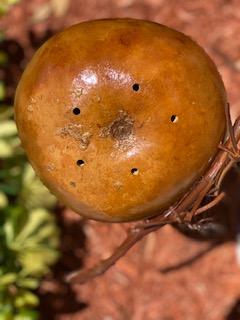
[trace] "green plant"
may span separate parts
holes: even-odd
[[[32,168],[28,162],[23,151],[20,146],[20,142],[17,136],[17,131],[15,123],[13,119],[13,108],[1,105],[0,108],[0,320],[31,320],[38,319],[38,313],[35,309],[39,303],[37,295],[32,291],[38,288],[42,277],[48,272],[51,265],[56,262],[58,256],[59,232],[54,217],[49,210],[56,204],[56,200],[42,184],[36,176]],[[0,98],[2,101],[4,97],[4,84],[2,84],[2,95]]]

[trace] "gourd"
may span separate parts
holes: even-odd
[[[225,133],[225,116],[226,94],[222,80],[214,64],[204,50],[186,35],[162,25],[146,21],[130,19],[107,19],[81,23],[73,26],[55,35],[38,50],[24,72],[17,89],[15,101],[15,117],[22,144],[34,169],[45,184],[61,201],[84,217],[102,221],[117,222],[132,221],[153,216],[162,212],[178,200],[204,173],[209,166]]]

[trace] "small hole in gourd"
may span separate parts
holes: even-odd
[[[80,113],[80,109],[77,107],[72,110],[72,111],[74,115],[79,115]]]
[[[137,83],[135,83],[134,85],[133,83],[132,89],[135,91],[139,91],[140,87],[141,86]]]
[[[72,181],[70,181],[70,185],[75,188],[76,186],[76,182]]]
[[[131,174],[134,175],[138,175],[139,171],[137,168],[132,168],[131,170]]]
[[[84,166],[85,162],[84,160],[77,160],[77,163],[76,161],[77,166],[81,167]]]
[[[172,115],[171,117],[171,121],[172,123],[176,123],[178,120],[178,116],[176,115]]]

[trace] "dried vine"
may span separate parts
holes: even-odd
[[[182,199],[165,211],[165,212],[136,224],[129,228],[127,237],[119,247],[114,252],[109,258],[101,261],[93,267],[89,269],[78,270],[66,276],[66,282],[77,282],[78,284],[82,284],[94,278],[103,274],[123,256],[127,253],[130,248],[148,234],[159,229],[167,224],[187,224],[189,227],[197,229],[201,227],[198,223],[193,223],[193,218],[196,219],[199,215],[213,207],[223,199],[226,193],[219,191],[224,177],[234,164],[240,161],[240,148],[238,145],[240,141],[240,117],[238,118],[233,127],[230,116],[229,104],[226,104],[225,111],[228,136],[225,141],[219,145],[219,150],[214,159],[210,167],[202,178],[198,182],[194,184],[190,191],[183,196]],[[200,205],[206,196],[210,196],[214,199],[203,206]]]

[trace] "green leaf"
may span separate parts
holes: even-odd
[[[8,120],[13,117],[14,111],[13,112],[13,107],[5,106],[1,106],[0,111],[0,121],[4,120]]]
[[[4,311],[6,310],[1,310],[0,313],[0,320],[14,320],[13,316],[13,312],[11,311],[6,311],[8,310]]]
[[[14,237],[14,231],[13,224],[12,224],[10,219],[4,224],[3,229],[5,234],[6,240],[6,244],[7,242],[8,246],[11,246],[11,242],[13,241]]]
[[[58,259],[59,255],[57,251],[47,247],[40,246],[34,249],[29,249],[19,253],[19,260],[24,270],[25,274],[31,276],[40,277],[48,273],[49,271],[49,266],[55,263]]]
[[[13,207],[8,207],[6,210],[6,220],[3,226],[3,229],[5,233],[6,241],[8,247],[10,250],[14,242],[14,240],[16,236],[19,232],[24,224],[26,220],[26,213],[23,207],[15,206]]]
[[[39,319],[39,315],[37,311],[26,309],[21,311],[20,312],[20,313],[14,317],[14,320],[37,320]]]
[[[35,307],[39,305],[39,299],[36,295],[31,292],[27,290],[20,290],[16,298],[15,299],[14,303],[17,308],[30,307]]]
[[[19,137],[15,136],[11,137],[10,137],[6,139],[6,140],[11,147],[12,147],[13,151],[13,156],[18,155],[23,153],[23,150],[20,145],[20,141]]]
[[[28,239],[27,244],[31,247],[39,243],[41,243],[47,241],[48,241],[49,238],[51,238],[51,236],[56,235],[57,232],[56,227],[54,224],[50,224],[48,225],[42,226],[39,230],[35,235]]]
[[[37,208],[42,208],[42,207],[51,209],[52,208],[56,205],[57,200],[56,199],[42,183],[36,175],[32,167],[28,164],[25,168],[23,175],[23,181],[22,179],[23,186],[21,192],[19,196],[19,202],[23,205],[29,210],[31,210]]]
[[[30,289],[34,290],[38,288],[39,284],[39,280],[35,278],[18,278],[20,279],[17,279],[16,283],[18,287],[23,288]],[[21,277],[21,271],[19,275]]]
[[[17,278],[17,274],[15,273],[8,273],[2,276],[0,276],[0,286],[7,286],[15,282]]]
[[[39,298],[34,294],[29,291],[26,291],[24,295],[25,304],[28,306],[33,307],[35,307],[39,305]]]
[[[24,242],[32,236],[36,236],[35,235],[40,225],[41,227],[46,223],[53,222],[53,218],[49,212],[45,209],[38,208],[40,209],[35,209],[28,213],[28,219],[26,222],[24,226],[16,237],[15,241],[17,245],[21,247],[19,248],[23,248],[24,244]],[[56,228],[55,224],[53,226]]]
[[[21,277],[31,276],[34,277],[39,277],[45,274],[49,271],[49,266],[56,262],[59,255],[57,249],[59,242],[59,231],[56,225],[54,217],[45,209],[38,208],[40,209],[35,209],[28,213],[24,220],[26,220],[24,224],[20,221],[14,220],[15,214],[11,213],[10,217],[4,226],[5,230],[8,247],[15,252],[17,256],[17,260],[20,264],[22,268],[20,273]],[[22,225],[22,228],[17,228],[17,226]]]
[[[5,86],[3,81],[0,81],[0,102],[2,100],[3,101],[4,100],[6,95],[6,91]]]
[[[6,121],[1,121],[0,130],[0,138],[4,138],[12,136],[17,134],[17,128],[15,122],[12,120],[4,120]]]
[[[3,209],[7,207],[8,205],[8,199],[6,195],[4,194],[6,193],[0,192],[0,209]]]
[[[38,317],[37,313],[28,309],[38,305],[38,298],[29,290],[34,290],[38,288],[42,276],[49,272],[49,267],[58,260],[59,231],[53,215],[47,209],[53,207],[56,203],[56,199],[39,180],[30,165],[26,163],[26,157],[20,147],[20,141],[17,135],[17,129],[13,119],[13,108],[8,108],[1,105],[0,112],[0,156],[1,160],[0,177],[0,320],[4,319],[11,320],[36,320]],[[11,318],[1,318],[3,307],[9,303],[12,309],[5,314]],[[12,293],[7,291],[8,285],[13,285],[17,290],[13,297]],[[14,302],[15,296],[17,300],[14,308]],[[0,65],[1,63],[1,50],[0,52]],[[16,309],[20,312],[15,314]]]
[[[8,195],[12,196],[16,196],[19,190],[19,185],[16,180],[14,184],[14,181],[9,180],[8,184],[6,183],[0,183],[0,191],[6,193]]]
[[[5,141],[1,139],[0,140],[0,158],[7,158],[12,156],[14,151],[14,149],[10,144]]]

